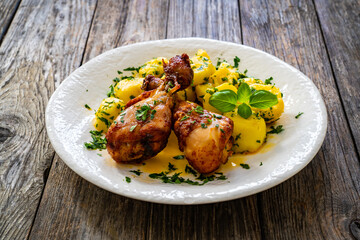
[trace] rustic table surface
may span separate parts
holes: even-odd
[[[0,8],[0,239],[233,239],[360,239],[360,170],[359,161],[360,139],[360,4],[359,0],[241,0],[237,1],[145,0],[124,1],[106,0],[49,1],[45,0],[1,0]],[[221,203],[190,206],[170,206],[139,201],[116,195],[99,188],[81,178],[66,166],[54,151],[47,136],[44,118],[45,107],[51,95],[65,77],[85,62],[107,50],[135,42],[178,37],[200,37],[218,39],[248,45],[268,52],[297,68],[313,80],[323,96],[329,116],[327,134],[321,149],[311,163],[299,173],[285,182],[271,189],[249,197]]]

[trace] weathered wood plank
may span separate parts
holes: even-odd
[[[195,206],[166,206],[157,204],[153,204],[150,216],[151,220],[148,229],[148,235],[149,239],[255,239],[261,239],[260,223],[258,218],[257,201],[256,195],[246,198],[220,203]],[[167,38],[184,37],[205,37],[240,43],[241,38],[238,3],[234,1],[182,1],[170,1],[169,18],[167,30]]]
[[[44,114],[47,102],[57,83],[78,66],[81,60],[94,8],[94,1],[81,1],[70,4],[65,2],[28,0],[23,0],[0,48],[0,187],[0,239],[25,239],[30,230],[44,186],[44,171],[50,166],[54,153],[45,131]]]
[[[84,180],[71,170],[56,156],[48,179],[31,234],[29,239],[44,239],[48,238],[55,239],[145,239],[150,211],[150,203],[142,202],[115,195],[99,188]],[[119,2],[115,1],[99,1],[96,10],[84,57],[85,61],[107,50],[133,42],[165,38],[167,11],[167,1],[148,1],[144,0]]]
[[[14,16],[21,1],[22,0],[13,1],[15,0],[2,0],[4,1],[0,1],[0,45],[9,27]]]
[[[357,148],[358,153],[360,153],[360,103],[360,79],[359,75],[360,63],[360,39],[359,35],[360,31],[360,2],[356,0],[341,1],[341,0],[332,1],[316,0],[315,4],[327,48],[330,58],[342,101]]]
[[[324,98],[329,115],[327,136],[321,150],[310,164],[297,175],[284,183],[259,195],[264,236],[270,239],[351,239],[350,226],[351,221],[360,217],[360,197],[359,193],[360,185],[359,163],[354,146],[341,104],[322,37],[313,2],[308,0],[266,1],[251,1],[240,0],[240,6],[244,43],[271,53],[299,69],[311,78],[318,87]]]

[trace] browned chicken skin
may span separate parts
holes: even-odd
[[[168,64],[164,64],[165,79],[158,82],[157,88],[153,90],[144,92],[139,96],[133,99],[127,103],[126,108],[116,119],[109,129],[106,135],[107,143],[107,149],[109,153],[115,161],[120,162],[142,161],[150,158],[156,155],[165,148],[171,131],[172,121],[172,110],[174,103],[174,99],[173,94],[180,89],[184,89],[189,86],[193,78],[193,72],[190,66],[189,58],[185,53],[181,56],[176,56],[170,59]],[[150,90],[150,87],[144,82],[144,90]]]
[[[194,103],[184,101],[180,101],[176,105],[173,116],[174,126],[174,131],[178,139],[180,151],[184,151],[185,155],[191,166],[201,173],[209,173],[215,171],[221,164],[226,163],[227,159],[232,153],[231,149],[233,144],[233,138],[231,137],[233,130],[233,121],[228,118],[208,111],[203,109],[198,105]]]

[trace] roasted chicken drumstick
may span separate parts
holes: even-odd
[[[173,116],[174,125],[173,129],[178,139],[180,151],[183,151],[187,159],[191,166],[201,173],[209,173],[215,171],[221,164],[226,163],[227,159],[232,153],[231,149],[233,144],[232,131],[233,133],[233,121],[226,117],[205,110],[197,104],[185,101],[181,101],[176,104]]]
[[[127,103],[126,108],[116,119],[110,127],[106,135],[108,152],[115,161],[120,162],[142,161],[153,157],[165,148],[171,131],[172,123],[172,110],[174,103],[173,93],[181,89],[187,88],[190,84],[193,78],[193,72],[190,66],[189,58],[185,53],[181,56],[176,56],[170,59],[168,64],[164,64],[165,79],[163,80],[149,76],[144,82],[144,89],[151,91],[146,91],[137,97],[131,100]],[[157,88],[152,90],[146,83],[154,82],[158,80]]]

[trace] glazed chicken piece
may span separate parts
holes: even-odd
[[[180,151],[183,151],[190,165],[200,173],[209,173],[214,171],[222,164],[226,163],[227,159],[232,153],[231,149],[233,144],[232,131],[233,133],[233,121],[226,117],[205,110],[197,104],[185,101],[181,101],[176,104],[173,116],[174,125],[173,129],[178,139]]]
[[[170,59],[168,64],[164,64],[165,79],[163,80],[156,78],[158,82],[158,87],[150,91],[146,91],[137,97],[128,102],[125,109],[116,119],[110,127],[106,135],[107,143],[107,149],[112,158],[118,162],[139,162],[155,156],[166,147],[169,136],[171,132],[172,122],[172,111],[174,104],[174,100],[173,93],[181,89],[184,89],[190,85],[193,77],[193,72],[190,66],[189,58],[185,53],[181,56],[176,56]],[[155,81],[153,76],[148,76],[147,82]],[[150,90],[150,87],[144,86],[145,90]]]

